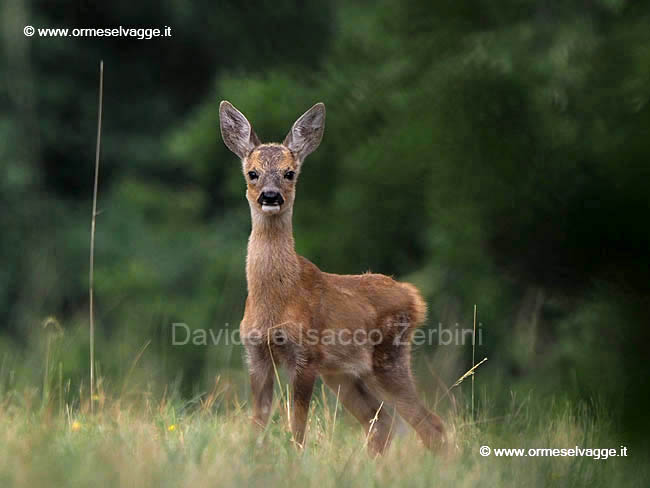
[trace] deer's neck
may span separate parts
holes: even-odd
[[[257,306],[266,306],[273,310],[279,310],[292,294],[292,290],[298,282],[300,273],[298,257],[295,251],[292,227],[292,214],[290,210],[276,216],[268,216],[262,215],[255,211],[252,212],[252,230],[249,238],[246,269],[249,297]]]

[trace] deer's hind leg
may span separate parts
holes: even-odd
[[[373,356],[373,370],[367,379],[369,386],[378,391],[385,400],[393,404],[398,412],[414,429],[424,444],[428,449],[435,450],[442,448],[445,441],[445,436],[443,424],[439,416],[428,410],[418,396],[410,364],[410,340],[396,336],[386,338],[382,343],[375,345]]]
[[[339,399],[345,407],[362,425],[367,435],[370,429],[373,428],[368,439],[368,449],[374,455],[381,454],[389,447],[392,436],[392,426],[393,420],[387,405],[382,405],[376,396],[372,394],[363,380],[348,374],[323,374],[322,379],[334,393],[339,395]],[[377,419],[373,424],[372,422],[376,415]]]

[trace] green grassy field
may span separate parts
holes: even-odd
[[[214,390],[183,403],[176,394],[164,393],[158,396],[132,390],[113,397],[100,389],[92,415],[87,400],[62,405],[53,400],[44,404],[37,388],[3,392],[0,407],[0,486],[233,486],[422,486],[647,486],[648,466],[632,449],[626,457],[500,457],[494,455],[495,448],[620,448],[611,420],[600,409],[530,396],[522,400],[512,399],[512,407],[506,416],[492,417],[489,407],[483,409],[472,419],[469,406],[461,400],[441,400],[448,405],[442,411],[451,435],[454,450],[449,458],[437,457],[424,450],[410,429],[397,427],[397,435],[387,455],[372,460],[365,450],[365,435],[353,419],[342,410],[333,394],[318,389],[313,400],[306,446],[302,451],[293,446],[287,427],[285,405],[278,393],[273,420],[261,438],[253,435],[249,422],[249,409],[246,402],[229,393],[228,385],[218,381]],[[487,444],[494,452],[483,458],[478,449]]]

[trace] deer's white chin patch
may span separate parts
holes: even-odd
[[[279,212],[280,210],[280,206],[281,205],[278,204],[274,205],[262,205],[262,210],[264,213],[271,214],[275,214]]]

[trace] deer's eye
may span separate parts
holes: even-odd
[[[252,181],[257,180],[259,176],[257,172],[255,171],[249,171],[248,174],[249,179]]]
[[[293,180],[295,176],[295,172],[293,171],[288,171],[284,174],[284,178],[291,181]]]

